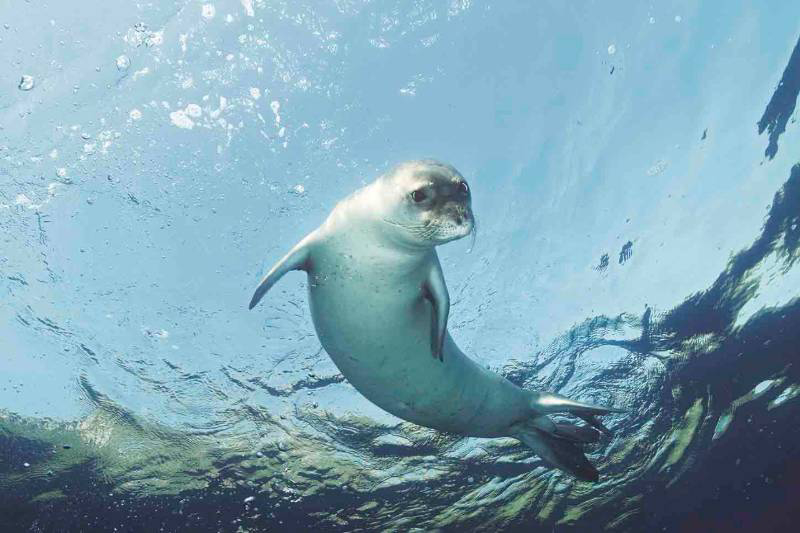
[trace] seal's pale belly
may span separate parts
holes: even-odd
[[[443,362],[431,356],[431,306],[420,290],[423,265],[398,269],[396,262],[382,273],[379,258],[350,261],[346,253],[333,257],[317,257],[309,278],[310,305],[316,330],[321,343],[348,381],[369,400],[396,416],[427,427],[472,436],[507,436],[509,425],[530,416],[529,394],[498,375],[484,369],[464,355],[448,335],[445,341]]]

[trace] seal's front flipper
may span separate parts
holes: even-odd
[[[292,249],[289,253],[276,263],[264,277],[257,288],[249,304],[249,309],[253,309],[258,303],[269,289],[286,273],[293,270],[303,270],[308,271],[310,264],[310,257],[309,248],[306,241],[310,238],[306,237]]]
[[[538,423],[528,423],[522,422],[511,427],[511,435],[521,441],[535,452],[543,461],[551,466],[564,471],[581,480],[594,482],[599,480],[599,474],[596,468],[588,461],[581,448],[581,442],[590,442],[594,439],[587,434],[585,430],[594,431],[589,428],[574,427],[566,431],[559,426],[553,434],[541,428],[546,424]],[[561,431],[568,434],[559,434]]]
[[[427,279],[423,286],[425,296],[433,305],[431,343],[433,357],[443,360],[443,347],[446,334],[450,303],[449,296],[439,261],[437,259],[432,267]]]

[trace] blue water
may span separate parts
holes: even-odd
[[[800,435],[798,425],[800,318],[800,137],[794,114],[800,83],[800,4],[724,2],[325,1],[5,1],[0,7],[0,406],[0,525],[10,531],[256,531],[412,529],[562,531],[790,531],[798,518]],[[439,248],[452,302],[449,331],[468,355],[522,385],[628,409],[606,420],[614,434],[587,452],[602,476],[599,484],[582,483],[551,469],[515,440],[458,438],[404,423],[371,404],[346,382],[318,344],[308,310],[304,275],[289,274],[253,312],[246,306],[261,275],[344,196],[404,159],[434,157],[454,164],[470,182],[479,231],[473,250],[466,239]]]

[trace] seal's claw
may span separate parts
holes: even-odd
[[[440,348],[442,347],[434,346],[431,352],[432,357],[440,361],[443,361],[443,350]]]

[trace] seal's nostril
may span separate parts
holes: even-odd
[[[463,218],[461,216],[457,216],[456,219],[457,224],[460,225],[463,223]]]

